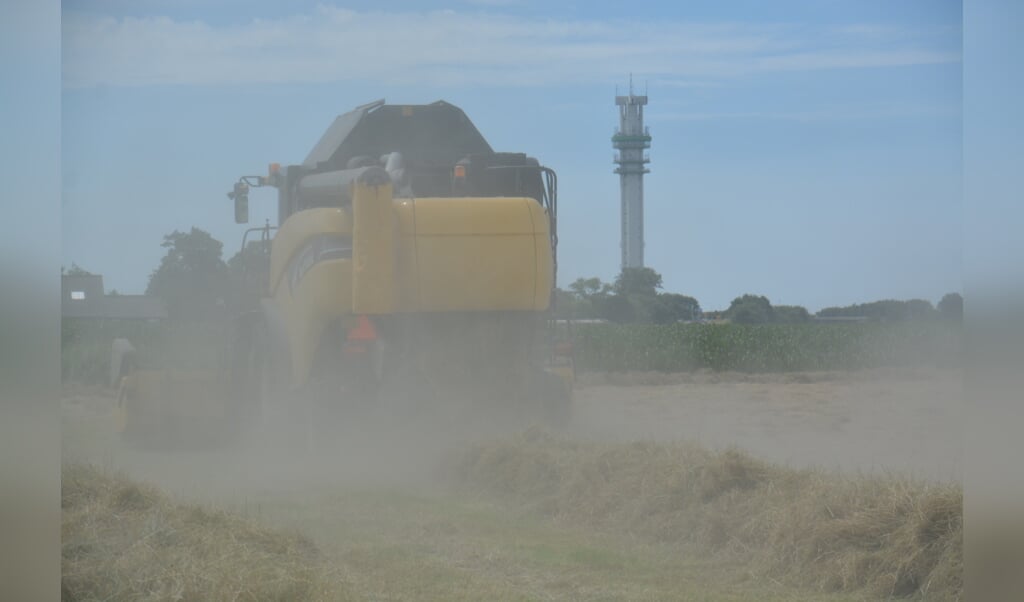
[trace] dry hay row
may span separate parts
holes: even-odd
[[[91,600],[182,601],[227,600],[339,600],[347,597],[327,568],[314,545],[302,536],[265,529],[248,520],[196,505],[176,504],[156,489],[114,476],[90,465],[69,465],[62,469],[62,600],[80,602]]]
[[[847,476],[810,470],[796,470],[766,463],[735,450],[716,452],[695,446],[646,443],[620,444],[580,443],[553,438],[542,432],[532,431],[506,441],[482,445],[459,457],[452,467],[461,486],[514,500],[542,514],[593,528],[682,545],[701,554],[747,565],[755,575],[821,591],[863,592],[884,598],[921,597],[930,600],[960,600],[963,592],[962,487],[956,484],[931,484],[899,477]]]

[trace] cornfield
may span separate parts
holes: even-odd
[[[736,324],[684,324],[662,325],[602,324],[578,325],[574,333],[577,367],[584,371],[638,371],[683,372],[704,369],[719,371],[763,372],[850,370],[882,367],[927,365],[946,366],[957,364],[962,345],[959,325],[938,321],[895,323],[742,325]]]
[[[577,324],[573,336],[578,370],[598,372],[624,372],[628,371],[685,372],[704,369],[718,371],[765,372],[851,370],[884,367],[932,365],[942,367],[956,365],[963,350],[960,325],[936,320],[893,323],[744,325],[734,324],[683,324],[661,325],[620,324]],[[126,336],[140,352],[139,362],[163,367],[168,361],[196,369],[218,366],[224,349],[223,326],[207,324],[88,323],[65,320],[62,326],[62,375],[64,382],[104,383],[109,371],[112,339]]]

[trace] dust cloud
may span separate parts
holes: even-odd
[[[126,441],[114,430],[113,411],[114,401],[107,395],[68,395],[64,401],[64,461],[89,462],[153,484],[189,499],[216,502],[230,502],[250,496],[286,493],[301,497],[303,490],[345,487],[371,488],[378,487],[430,491],[442,484],[446,459],[473,444],[518,432],[528,424],[512,415],[498,411],[479,412],[456,404],[415,410],[403,409],[401,415],[387,403],[348,420],[333,420],[315,425],[316,437],[308,436],[309,425],[300,411],[290,420],[261,421],[231,435],[190,437],[186,426],[181,437],[162,438],[159,442],[142,440]]]
[[[785,465],[874,473],[896,472],[934,480],[959,481],[963,470],[962,375],[955,371],[875,371],[860,373],[814,373],[790,375],[699,374],[668,376],[632,376],[584,378],[576,392],[572,422],[560,435],[582,441],[687,441],[713,448],[736,446],[762,458]],[[331,435],[312,444],[302,435],[288,437],[281,425],[251,428],[231,439],[176,445],[127,444],[112,430],[112,400],[101,396],[73,395],[64,399],[65,459],[94,462],[186,496],[221,500],[252,494],[291,492],[300,496],[303,489],[334,486],[434,488],[442,481],[446,459],[471,445],[520,432],[529,423],[495,412],[477,412],[454,404],[398,414],[389,409],[366,413],[357,420],[317,426]]]

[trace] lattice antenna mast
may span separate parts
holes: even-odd
[[[613,146],[616,151],[614,162],[617,166],[614,172],[620,175],[621,199],[621,267],[644,267],[643,184],[643,175],[650,172],[646,165],[651,161],[646,151],[650,146],[651,138],[649,129],[643,125],[643,108],[648,102],[647,95],[634,95],[632,75],[630,73],[629,96],[619,96],[616,89],[616,104],[619,108],[619,125],[612,138]]]

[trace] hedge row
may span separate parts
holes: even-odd
[[[681,372],[705,369],[718,371],[771,372],[863,369],[888,366],[931,365],[949,366],[958,362],[962,345],[959,325],[937,321],[896,323],[739,325],[735,324],[682,324],[664,325],[592,324],[578,325],[574,333],[577,367],[584,371],[644,371]]]

